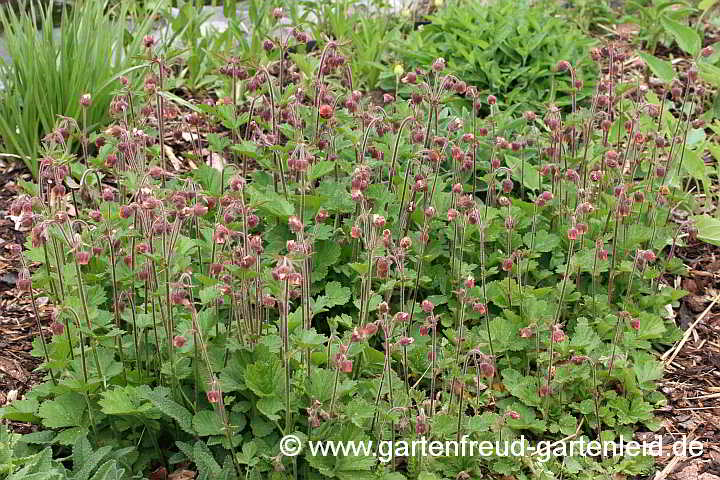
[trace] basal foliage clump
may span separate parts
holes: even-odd
[[[576,100],[583,74],[567,61],[557,62],[551,74],[567,80],[569,105],[507,115],[494,94],[486,95],[447,72],[442,58],[399,79],[410,91],[408,98],[386,94],[380,106],[355,89],[343,45],[329,39],[315,55],[285,55],[291,47],[301,52],[310,37],[299,29],[281,40],[266,40],[262,62],[229,58],[219,73],[225,76],[227,96],[191,104],[170,93],[171,74],[152,36],[145,39],[148,70],[142,86],[123,80],[110,108],[116,123],[88,137],[68,118],[47,138],[38,182],[13,204],[13,213],[32,229],[26,246],[13,249],[26,266],[17,284],[34,300],[41,293],[52,298],[51,337],[43,333],[35,342],[35,354],[44,358],[47,381],[1,411],[4,418],[35,422],[47,429],[25,442],[51,446],[58,452],[89,442],[93,449],[135,447],[123,457],[124,475],[191,462],[201,478],[474,478],[491,473],[526,478],[595,478],[597,474],[646,472],[653,460],[641,457],[571,458],[542,462],[536,457],[396,457],[386,464],[368,456],[282,456],[278,444],[282,435],[295,434],[302,440],[454,440],[466,435],[475,440],[558,439],[569,436],[606,440],[630,437],[636,428],[659,429],[653,410],[666,402],[653,383],[663,374],[653,346],[673,342],[678,333],[665,311],[684,294],[664,283],[663,274],[684,272],[673,251],[681,232],[693,234],[692,225],[676,225],[672,212],[691,207],[692,196],[685,192],[688,139],[703,127],[696,110],[705,94],[694,66],[658,93],[642,87],[623,68],[628,53],[611,44],[591,52],[602,72],[588,101]],[[171,138],[190,138],[186,157],[202,165],[187,175],[173,170],[166,146]],[[85,148],[79,158],[69,152],[66,131],[78,136]],[[447,107],[457,95],[469,101],[471,111]],[[227,159],[225,165],[202,166],[207,153]],[[109,451],[98,461],[116,462]],[[41,264],[31,275],[30,261]]]

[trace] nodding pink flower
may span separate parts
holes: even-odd
[[[80,265],[87,265],[89,262],[91,255],[92,254],[88,251],[79,251],[75,253],[75,258],[76,262]]]
[[[415,431],[417,435],[426,435],[429,431],[429,425],[427,422],[427,418],[424,414],[416,415],[416,420]]]
[[[213,234],[213,242],[217,244],[224,244],[227,240],[231,233],[231,232],[228,228],[221,224],[218,224]]]
[[[437,357],[436,353],[434,350],[430,350],[427,354],[427,359],[430,361],[434,361]]]
[[[540,198],[541,198],[546,202],[552,201],[554,197],[552,193],[548,191],[545,191],[541,193]]]
[[[387,314],[389,311],[389,306],[387,302],[383,301],[378,305],[377,310],[382,314]]]
[[[447,217],[448,221],[454,221],[459,215],[459,211],[453,208],[450,208],[447,213]]]
[[[125,263],[127,267],[131,267],[133,259],[131,255],[125,255],[123,258],[123,262]]]
[[[152,166],[148,171],[148,175],[152,178],[157,180],[163,178],[166,174],[166,173],[161,167],[157,166]]]
[[[229,185],[231,190],[234,191],[241,191],[245,188],[246,182],[246,181],[243,177],[239,176],[233,176],[230,180]]]
[[[542,384],[538,390],[538,396],[540,397],[544,397],[551,396],[553,392],[552,393],[552,388],[548,385],[546,384]]]
[[[576,240],[579,232],[578,232],[577,228],[573,227],[569,229],[568,228],[567,235],[569,240]]]
[[[409,320],[410,319],[410,315],[406,312],[397,312],[394,317],[395,322],[403,323]]]
[[[576,183],[580,180],[580,177],[578,173],[573,169],[568,169],[566,172],[566,178],[570,181]]]
[[[412,240],[408,237],[406,236],[399,240],[399,246],[404,250],[409,250],[412,246]]]
[[[302,231],[303,229],[303,225],[299,218],[296,216],[291,216],[288,220],[288,225],[290,229],[293,233],[298,233]]]
[[[506,258],[502,263],[502,269],[507,272],[511,271],[513,267],[514,263],[513,259],[511,256],[510,258]]]
[[[265,39],[263,42],[263,49],[268,52],[273,50],[275,46],[275,44],[273,41],[269,39]]]
[[[146,49],[147,48],[151,48],[155,45],[156,41],[154,37],[151,35],[146,35],[143,39],[143,43]]]
[[[604,260],[602,261],[608,260],[609,256],[609,253],[607,249],[602,248],[597,250],[597,258],[600,260]]]
[[[488,362],[481,362],[478,366],[480,373],[481,376],[485,378],[493,378],[495,375],[496,371],[494,365]]]
[[[535,121],[536,117],[536,113],[533,111],[525,111],[523,115],[524,119],[529,122],[531,122]]]
[[[90,106],[92,102],[92,98],[90,94],[83,94],[80,98],[79,102],[81,106],[86,108]]]
[[[328,104],[324,104],[319,107],[318,112],[319,110],[319,116],[324,119],[328,119],[332,117],[333,113],[333,107]]]
[[[435,305],[430,300],[426,299],[422,301],[421,306],[422,310],[426,313],[432,313],[434,309]]]
[[[566,338],[565,334],[560,327],[556,325],[556,326],[553,327],[553,330],[551,335],[551,339],[553,343],[559,343],[564,342]]]
[[[602,172],[598,170],[594,170],[590,172],[590,180],[594,182],[597,182],[601,180],[602,178]]]
[[[204,205],[200,204],[194,204],[192,212],[195,217],[201,217],[207,214],[208,210],[208,207]]]
[[[654,252],[651,250],[644,250],[639,252],[641,255],[642,260],[646,262],[652,262],[656,260],[656,256]]]
[[[706,58],[710,56],[714,53],[714,48],[711,46],[705,46],[701,51],[701,55]]]
[[[126,219],[130,218],[134,212],[135,208],[134,205],[126,205],[120,207],[119,214],[121,218]]]
[[[186,339],[185,337],[180,335],[176,335],[173,339],[173,344],[175,348],[182,348],[186,343]]]
[[[141,254],[145,254],[149,252],[150,248],[149,244],[145,242],[141,242],[136,245],[135,249],[137,253]]]
[[[283,18],[284,15],[283,8],[279,7],[275,7],[272,12],[272,16],[276,19],[280,19]]]
[[[574,355],[570,358],[570,362],[576,365],[582,365],[585,361],[589,360],[589,357],[585,356],[578,355]]]
[[[361,333],[364,337],[369,337],[373,335],[378,331],[378,327],[377,324],[373,323],[369,323],[360,329]]]
[[[247,222],[248,228],[254,228],[259,224],[260,220],[258,216],[254,214],[250,214],[247,218]]]
[[[444,70],[446,65],[445,63],[445,59],[441,57],[439,57],[433,61],[432,66],[431,65],[432,70],[436,72],[440,72]]]
[[[429,333],[430,327],[426,325],[422,325],[419,329],[419,334],[422,336],[427,336]]]
[[[513,189],[514,185],[511,179],[504,179],[502,183],[502,188],[504,193],[510,193]]]
[[[392,94],[386,93],[383,96],[383,102],[386,104],[388,104],[394,101],[395,99],[395,98]]]
[[[360,227],[355,225],[353,226],[352,226],[350,234],[352,239],[358,239],[362,237],[362,231]]]
[[[506,416],[514,420],[516,420],[520,419],[520,415],[517,411],[511,410],[507,412],[506,411]]]
[[[472,308],[475,313],[484,314],[487,312],[487,308],[485,304],[480,302],[475,302],[472,304]]]
[[[468,222],[473,225],[476,225],[480,223],[481,218],[481,214],[479,210],[477,209],[472,209],[468,214]]]
[[[463,142],[470,143],[474,141],[475,139],[474,135],[471,133],[465,133],[461,138]]]
[[[509,230],[513,230],[515,225],[515,221],[513,217],[512,216],[508,216],[505,220],[505,222],[504,224],[506,229]]]
[[[490,105],[495,105],[497,102],[497,97],[494,95],[489,95],[487,98],[487,103]]]
[[[584,235],[585,234],[588,232],[588,225],[585,223],[577,223],[575,227],[580,235]]]
[[[50,323],[49,327],[53,335],[54,335],[58,336],[63,334],[65,330],[65,326],[61,323],[56,321],[54,321]]]
[[[364,197],[363,193],[359,190],[354,188],[351,192],[351,199],[355,202],[357,203],[363,201]]]
[[[378,215],[374,215],[373,218],[373,226],[379,229],[383,228],[386,224],[386,220],[384,216]]]
[[[569,62],[565,60],[562,60],[556,63],[555,70],[558,72],[563,72],[567,71],[571,69],[571,66]]]
[[[635,318],[630,321],[630,327],[635,330],[639,330],[640,328],[640,320]]]
[[[414,338],[410,337],[401,337],[398,341],[398,345],[402,346],[404,347],[405,346],[412,345],[410,344],[414,343]]]
[[[262,305],[266,308],[274,308],[276,305],[276,299],[270,295],[265,293],[262,297]]]
[[[461,183],[457,183],[452,186],[452,192],[455,194],[462,194],[464,189]]]
[[[352,373],[353,367],[353,361],[351,360],[345,360],[340,363],[340,368],[341,372],[346,373]]]
[[[98,210],[92,210],[89,212],[89,216],[93,221],[97,222],[101,222],[103,218],[103,213]]]
[[[466,288],[470,289],[475,287],[475,280],[473,276],[471,275],[469,275],[465,280],[464,284]]]
[[[250,255],[247,255],[243,256],[240,262],[240,267],[244,269],[248,269],[253,267],[254,266],[256,262],[256,258],[254,256]]]
[[[209,274],[212,276],[216,276],[220,274],[224,268],[222,264],[218,263],[211,263],[209,267]]]
[[[301,274],[297,272],[293,272],[288,275],[287,279],[290,285],[297,286],[301,285],[302,281],[303,278]]]
[[[533,331],[531,327],[524,327],[519,330],[519,336],[522,338],[529,338],[533,337]]]
[[[187,301],[186,297],[186,293],[185,290],[179,289],[175,289],[171,292],[170,297],[171,303],[175,305],[182,305]]]
[[[317,213],[315,217],[315,222],[320,223],[328,219],[329,215],[328,211],[324,209],[320,209]]]
[[[222,402],[222,394],[219,390],[215,389],[207,391],[207,398],[209,402],[213,404]]]
[[[409,72],[405,74],[405,76],[401,78],[401,82],[403,83],[410,84],[415,84],[417,81],[417,76],[416,72],[412,71],[409,71]]]

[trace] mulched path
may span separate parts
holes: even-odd
[[[37,333],[37,329],[29,297],[25,294],[21,294],[15,287],[20,266],[16,259],[12,259],[8,247],[14,243],[24,243],[26,233],[15,230],[15,221],[9,216],[9,206],[17,194],[18,188],[16,182],[20,180],[31,180],[30,172],[24,165],[5,159],[0,159],[0,405],[4,405],[15,398],[20,398],[34,385],[42,381],[43,374],[34,372],[41,362],[30,354],[32,347],[31,342]],[[46,298],[38,298],[41,324],[47,329],[49,315]],[[34,426],[11,421],[11,428],[17,432],[24,433],[34,430]],[[45,334],[50,334],[46,329]]]
[[[663,435],[664,443],[681,440],[683,436],[692,437],[703,443],[703,456],[688,459],[673,457],[658,458],[658,469],[667,468],[668,480],[720,480],[720,302],[712,303],[720,294],[720,248],[694,240],[686,247],[678,249],[676,253],[690,269],[690,276],[677,280],[679,287],[691,293],[680,301],[680,306],[675,310],[676,320],[681,327],[686,328],[697,322],[687,341],[674,359],[667,364],[664,377],[658,387],[666,396],[669,404],[656,413],[664,419],[664,427],[658,434]]]

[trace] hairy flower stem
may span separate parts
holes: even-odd
[[[487,223],[483,223],[479,228],[480,256],[481,285],[483,293],[483,300],[486,305],[485,311],[486,331],[488,338],[488,347],[493,361],[495,357],[493,345],[492,336],[490,325],[490,316],[485,273],[485,233],[484,229],[487,228]]]
[[[289,435],[292,425],[292,415],[290,401],[290,360],[289,337],[289,294],[289,281],[287,278],[284,283],[282,317],[282,352],[284,368],[285,404],[286,414],[285,433]]]
[[[571,239],[569,242],[568,254],[566,268],[561,287],[560,297],[558,301],[557,309],[550,327],[549,366],[548,365],[547,385],[548,396],[551,391],[550,386],[552,374],[554,351],[554,343],[553,335],[555,326],[559,323],[562,311],[566,288],[570,274],[570,266],[572,262],[575,241]]]
[[[32,307],[37,329],[38,329],[38,334],[40,338],[44,356],[46,361],[53,385],[57,385],[57,381],[54,374],[53,370],[50,366],[50,359],[46,341],[42,330],[42,326],[39,319],[39,314],[36,300],[35,295],[31,287],[28,292],[29,296],[31,300]],[[66,329],[69,334],[69,329],[66,324]],[[24,267],[24,258],[22,261]],[[72,348],[72,344],[70,344],[70,348]]]
[[[89,333],[92,334],[92,326],[90,321],[90,317],[82,278],[82,274],[78,261],[74,261],[75,266],[79,293],[84,315]],[[94,339],[91,337],[89,341],[93,354],[99,376],[102,378],[104,389],[107,389],[107,380],[104,375],[99,360]],[[82,346],[83,350],[84,346]]]

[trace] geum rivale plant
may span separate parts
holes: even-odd
[[[647,458],[575,458],[570,462],[540,462],[536,456],[422,457],[395,450],[387,463],[370,456],[341,455],[284,457],[277,446],[283,434],[309,440],[478,440],[586,438],[605,440],[630,437],[635,428],[660,428],[652,410],[665,401],[654,387],[663,370],[652,354],[655,345],[672,342],[677,332],[663,312],[684,293],[666,285],[662,275],[684,271],[672,252],[682,230],[671,213],[689,207],[692,197],[684,191],[684,150],[704,91],[693,67],[659,94],[641,87],[622,69],[628,53],[611,44],[591,52],[603,70],[589,103],[578,104],[572,87],[570,106],[508,117],[492,95],[482,98],[475,88],[446,72],[441,57],[425,72],[410,71],[400,80],[413,89],[409,102],[385,94],[383,105],[373,104],[354,88],[342,45],[332,40],[304,61],[315,68],[310,76],[283,54],[309,38],[301,30],[288,37],[265,42],[266,59],[252,65],[231,57],[221,71],[227,78],[229,96],[199,104],[184,103],[166,91],[169,71],[152,38],[145,41],[152,68],[140,94],[126,85],[112,103],[115,124],[90,138],[100,151],[79,179],[71,180],[69,167],[76,162],[62,133],[49,136],[36,190],[14,202],[13,210],[31,230],[26,250],[14,253],[41,268],[21,271],[19,285],[33,300],[42,291],[54,300],[50,338],[40,334],[35,353],[44,357],[48,381],[3,411],[5,417],[38,422],[59,432],[48,441],[67,446],[86,436],[93,445],[141,446],[133,460],[137,470],[190,460],[206,479],[255,475],[303,478],[414,478],[432,471],[449,478],[470,478],[490,472],[529,478],[589,478],[598,472],[634,474],[651,468]],[[227,167],[202,166],[186,176],[170,169],[165,141],[185,134],[192,140],[187,157],[202,159],[204,150],[227,158]],[[453,111],[445,103],[457,94],[470,99],[473,111]],[[553,70],[576,84],[582,74],[563,60]]]

